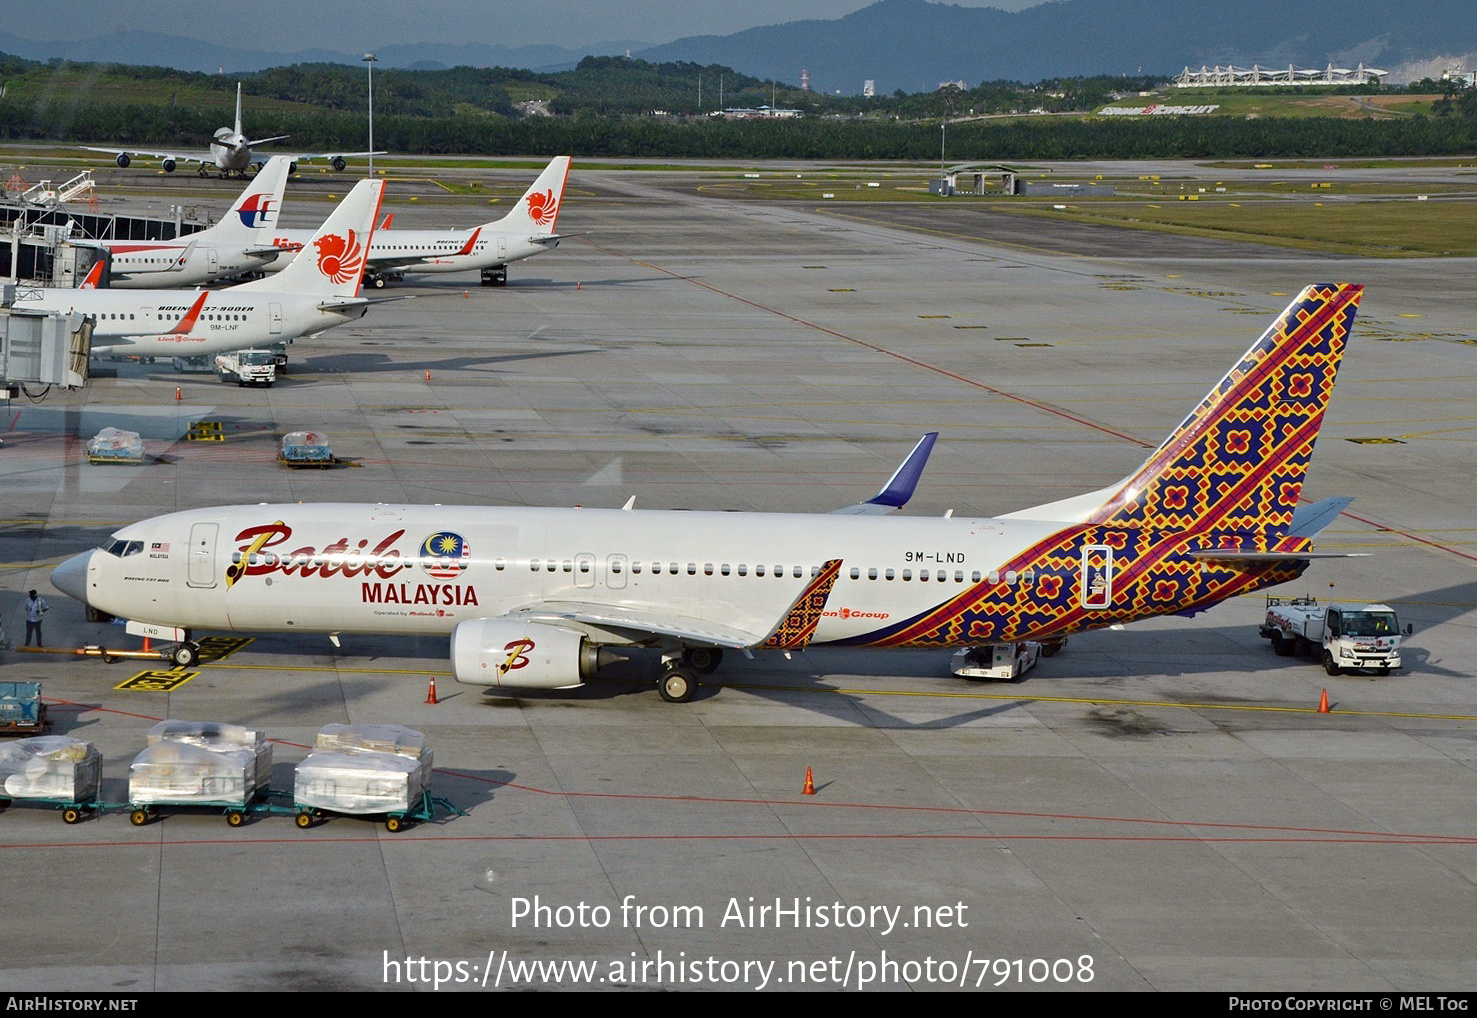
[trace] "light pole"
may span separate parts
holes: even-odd
[[[362,61],[366,63],[368,75],[368,94],[369,156],[369,176],[373,179],[374,169],[373,99],[373,81],[372,68],[377,59],[374,53],[370,52],[364,54]]]

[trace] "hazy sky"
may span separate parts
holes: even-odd
[[[610,40],[632,40],[655,44],[690,35],[727,34],[755,26],[809,18],[832,19],[870,5],[872,0],[620,0],[406,0],[392,4],[347,0],[210,0],[192,5],[161,4],[154,0],[74,0],[56,9],[58,17],[21,18],[21,0],[0,0],[0,25],[15,35],[37,39],[88,36],[132,29],[203,38],[242,48],[286,52],[317,46],[343,51],[370,50],[392,43],[455,41],[509,45],[548,44],[575,47]],[[1044,0],[955,0],[957,6],[1015,10],[1036,5]]]

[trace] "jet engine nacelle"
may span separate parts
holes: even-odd
[[[173,173],[177,167],[176,161],[172,159],[165,159],[162,163],[162,167],[165,173]]]
[[[599,649],[589,643],[583,633],[542,623],[499,619],[478,619],[458,623],[451,636],[451,657],[454,678],[461,683],[506,688],[543,689],[576,688],[595,674],[599,663]]]
[[[330,164],[335,172],[340,172],[344,171],[347,165],[346,161],[343,157],[334,155],[330,160]]]
[[[121,168],[126,168],[130,166],[131,162],[130,156],[126,153],[119,153],[115,158],[116,165]]]

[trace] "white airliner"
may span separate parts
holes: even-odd
[[[107,253],[107,286],[116,289],[135,289],[197,286],[259,270],[281,253],[272,241],[291,163],[289,157],[273,156],[245,189],[222,221],[209,228],[177,239],[156,241],[126,240],[73,241],[77,246],[94,248]]]
[[[260,164],[263,159],[253,153],[252,146],[285,140],[290,136],[278,136],[249,140],[242,131],[242,100],[241,85],[238,81],[234,127],[222,127],[216,130],[208,152],[161,151],[130,148],[83,147],[83,150],[114,155],[117,167],[128,168],[133,158],[141,156],[160,159],[165,173],[173,173],[180,163],[199,162],[198,173],[204,177],[213,165],[223,178],[228,175],[244,176],[247,169],[255,163]],[[336,154],[293,154],[288,156],[295,170],[297,162],[326,158],[336,172],[346,169],[346,157],[371,155],[368,151]]]
[[[388,281],[401,279],[405,273],[440,273],[479,270],[483,286],[505,286],[508,262],[525,259],[557,247],[562,237],[555,231],[571,160],[567,157],[555,157],[505,217],[468,230],[403,230],[380,228],[370,249],[366,285],[381,289]],[[274,236],[277,244],[289,252],[300,250],[308,238],[308,231],[280,230]],[[290,262],[290,253],[270,264],[266,271],[275,271]]]
[[[947,648],[1043,640],[1170,613],[1194,613],[1234,596],[1297,578],[1313,559],[1338,554],[1312,550],[1312,538],[1348,504],[1339,498],[1299,507],[1301,489],[1362,287],[1341,284],[1306,288],[1138,471],[1106,489],[993,518],[888,518],[878,515],[905,502],[928,451],[922,442],[882,493],[863,505],[827,515],[620,510],[330,504],[232,506],[174,513],[123,527],[100,549],[72,557],[52,572],[54,586],[96,610],[128,618],[130,632],[178,641],[176,662],[196,661],[195,631],[440,634],[450,634],[453,673],[459,682],[506,689],[567,689],[593,676],[608,645],[657,647],[664,661],[658,689],[667,700],[685,701],[724,649],[793,651],[811,645]]]
[[[359,181],[310,241],[311,254],[271,279],[257,280],[212,291],[17,288],[13,307],[18,311],[74,312],[93,319],[91,354],[151,357],[187,357],[289,341],[360,318],[371,304],[387,299],[359,296],[365,255],[372,236],[384,188],[384,181]]]

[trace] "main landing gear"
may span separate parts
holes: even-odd
[[[507,285],[507,265],[501,265],[481,271],[481,286],[486,287],[501,287]]]
[[[699,676],[711,675],[721,662],[722,652],[720,648],[692,647],[683,649],[680,654],[665,654],[662,660],[662,673],[658,680],[658,691],[665,701],[675,703],[689,702],[699,687]]]

